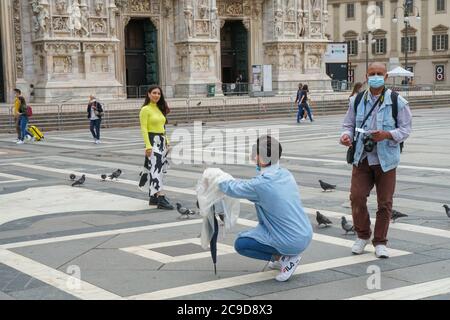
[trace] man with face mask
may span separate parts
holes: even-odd
[[[368,69],[367,79],[369,88],[363,95],[359,103],[355,106],[356,95],[350,99],[349,107],[343,123],[343,132],[340,139],[340,143],[348,147],[353,146],[354,152],[350,196],[354,227],[358,237],[352,248],[353,254],[362,254],[372,235],[369,213],[367,207],[367,198],[374,186],[376,186],[378,208],[372,243],[375,248],[375,255],[379,258],[389,258],[389,253],[386,247],[388,230],[391,216],[396,180],[396,169],[400,160],[400,144],[407,139],[411,132],[412,117],[408,102],[401,96],[397,96],[397,122],[394,118],[392,110],[393,100],[392,91],[384,86],[387,75],[386,65],[379,63],[372,63]]]
[[[295,271],[300,262],[301,254],[310,244],[313,232],[311,224],[303,208],[295,179],[290,172],[279,165],[282,149],[280,144],[275,138],[268,136],[261,136],[253,147],[252,158],[256,163],[257,176],[249,180],[225,180],[219,184],[220,190],[228,196],[235,198],[244,198],[254,203],[259,224],[255,228],[241,233],[235,241],[235,250],[243,256],[266,261],[271,261],[268,268],[277,269],[281,272],[276,276],[276,281],[287,281]]]

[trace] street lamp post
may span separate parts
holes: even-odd
[[[366,31],[368,32],[363,32],[363,39],[358,42],[363,43],[364,41],[366,48],[366,75],[368,71],[369,57],[369,34],[373,34],[372,33],[371,31]],[[375,43],[373,42],[376,40],[372,39],[371,43]]]
[[[392,19],[394,23],[397,23],[397,17],[396,13],[398,9],[402,9],[403,11],[403,17],[404,15],[403,21],[405,25],[405,38],[404,42],[405,58],[405,69],[408,70],[408,51],[410,46],[409,43],[408,34],[408,30],[410,26],[410,19],[409,21],[410,14],[410,10],[412,14],[416,8],[417,10],[416,20],[420,20],[420,16],[418,7],[412,5],[412,1],[410,0],[405,0],[402,6],[400,7],[395,8],[394,13],[393,19]],[[405,81],[407,84],[407,77],[405,77]]]

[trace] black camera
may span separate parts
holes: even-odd
[[[369,153],[372,152],[376,145],[376,143],[373,139],[373,138],[372,134],[367,134],[369,135],[365,135],[363,139],[364,150]]]

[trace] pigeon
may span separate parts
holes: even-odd
[[[85,180],[85,175],[81,175],[83,176],[78,180],[73,183],[72,186],[73,187],[80,185],[80,186],[84,184],[86,179]]]
[[[199,106],[203,103],[201,101],[197,103],[197,106]]]
[[[346,231],[345,235],[349,234],[347,233],[349,232],[353,232],[355,235],[354,226],[347,222],[346,218],[343,216],[342,215],[341,221],[341,225],[343,230]]]
[[[325,216],[318,211],[316,211],[316,220],[319,226],[322,224],[326,225],[324,226],[327,227],[328,227],[328,224],[332,224],[332,222]]]
[[[122,174],[122,171],[119,169],[116,170],[116,171],[112,173],[109,177],[111,180],[116,179],[117,181],[118,177]]]
[[[189,219],[189,216],[197,214],[196,213],[196,212],[190,209],[188,209],[184,207],[179,203],[176,204],[178,213],[180,213],[182,217],[186,217],[184,218]]]
[[[392,210],[392,213],[391,218],[395,223],[396,219],[404,217],[408,217],[408,215],[406,214],[404,214],[396,210]]]
[[[336,185],[332,185],[325,182],[321,180],[319,180],[320,185],[324,192],[328,190],[331,190],[336,189]]]
[[[446,215],[450,218],[450,210],[449,206],[445,204],[445,205],[442,206],[444,207],[446,211]]]
[[[69,176],[71,181],[74,181],[76,179],[76,175],[74,174],[70,174],[70,176]]]
[[[106,174],[102,174],[101,177],[102,180],[105,181],[107,177],[107,175]]]

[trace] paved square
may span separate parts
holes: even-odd
[[[297,181],[303,203],[314,227],[314,238],[294,276],[286,284],[274,281],[275,271],[267,271],[265,263],[240,256],[234,250],[234,240],[238,233],[257,224],[253,204],[242,200],[240,218],[234,229],[219,236],[217,277],[214,273],[209,250],[201,249],[199,236],[203,220],[197,216],[182,220],[176,211],[159,210],[148,204],[148,195],[136,188],[143,161],[143,144],[138,128],[103,129],[105,144],[94,145],[87,130],[47,133],[46,141],[18,146],[12,143],[13,135],[0,135],[0,299],[330,299],[444,299],[450,295],[450,222],[441,205],[450,202],[450,166],[448,161],[450,109],[414,110],[414,133],[407,142],[398,173],[394,207],[409,216],[391,224],[389,234],[390,259],[380,260],[375,257],[371,246],[360,256],[351,255],[350,248],[355,238],[353,234],[345,235],[340,226],[341,215],[351,219],[348,197],[351,169],[345,162],[345,149],[337,143],[342,115],[317,118],[316,122],[294,125],[295,119],[288,118],[209,123],[202,128],[204,134],[209,128],[224,134],[226,129],[277,129],[284,151],[282,165],[291,170]],[[250,164],[206,164],[202,162],[175,164],[186,155],[173,152],[165,189],[171,202],[179,202],[189,208],[195,208],[195,187],[204,169],[213,166],[220,167],[239,179],[254,176],[254,166]],[[185,152],[204,160],[228,159],[232,154],[245,158],[249,150],[248,141],[240,141],[232,148],[221,147],[226,140],[213,144],[195,131],[193,126],[168,127],[170,133],[183,129]],[[333,226],[319,229],[314,217],[317,209],[331,219]],[[84,174],[87,180],[83,187],[72,188],[69,177],[72,173],[79,177]],[[317,179],[339,185],[336,191],[323,194]],[[118,181],[103,181],[100,174],[109,174],[119,168],[124,172]],[[374,271],[380,270],[381,288],[370,288],[368,282]],[[376,197],[374,191],[368,201],[373,220],[376,210]]]

